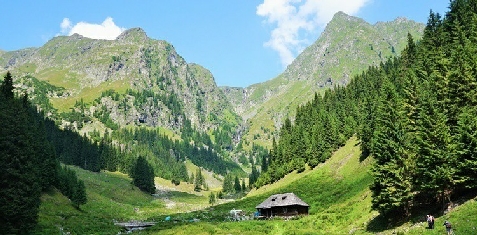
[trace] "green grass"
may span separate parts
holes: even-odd
[[[371,193],[368,186],[372,181],[369,171],[373,160],[369,158],[361,162],[359,160],[360,152],[357,138],[353,137],[326,162],[312,170],[308,169],[301,173],[291,173],[278,182],[250,192],[248,196],[240,200],[228,202],[220,200],[218,204],[208,208],[208,191],[198,193],[192,191],[192,184],[182,183],[176,187],[167,180],[156,178],[156,184],[160,184],[162,190],[156,198],[143,193],[131,186],[129,176],[115,172],[92,173],[74,167],[80,179],[84,180],[87,188],[88,203],[82,206],[80,210],[76,210],[66,198],[56,191],[44,194],[42,200],[39,224],[35,234],[58,234],[61,229],[72,234],[116,234],[120,229],[113,225],[113,221],[142,220],[157,221],[157,225],[138,233],[141,234],[267,234],[355,234],[359,235],[374,234],[390,235],[398,233],[414,235],[421,234],[444,234],[445,229],[441,225],[446,218],[454,224],[456,234],[475,234],[477,227],[477,202],[472,198],[446,215],[436,215],[436,230],[428,230],[422,217],[416,217],[407,222],[392,228],[388,228],[389,221],[383,221],[371,207]],[[249,215],[255,211],[255,206],[271,195],[285,192],[293,192],[310,205],[310,215],[287,221],[279,219],[260,221],[256,220],[233,222],[227,217],[230,209],[242,209]],[[188,162],[188,170],[194,170],[195,166]],[[164,221],[167,216],[171,216],[172,221]]]
[[[77,94],[75,92],[73,95],[66,98],[54,98],[50,99],[52,104],[56,108],[61,112],[66,112],[73,108],[76,102],[82,99],[85,103],[90,104],[97,98],[100,97],[102,92],[107,90],[112,89],[119,93],[125,93],[129,85],[128,81],[124,80],[118,80],[111,82],[106,82],[94,87],[86,87],[80,90]]]
[[[244,199],[229,203],[214,206],[212,210],[205,210],[192,213],[174,215],[180,221],[189,221],[194,218],[202,219],[200,223],[190,223],[186,222],[173,226],[167,223],[161,223],[147,232],[153,234],[327,234],[342,234],[344,230],[346,234],[351,230],[365,230],[366,223],[372,215],[370,208],[370,193],[368,187],[371,180],[368,170],[371,164],[370,160],[359,162],[360,149],[356,147],[357,141],[355,137],[345,146],[335,153],[332,159],[313,170],[309,170],[299,174],[293,173],[276,183],[261,189],[253,191]],[[272,194],[285,192],[293,192],[310,205],[310,215],[297,220],[285,221],[281,220],[259,221],[227,222],[227,212],[233,208],[245,210],[249,215],[254,212],[257,205]]]
[[[83,170],[77,167],[70,166],[85,183],[87,194],[88,202],[80,207],[80,211],[74,208],[69,200],[56,190],[50,192],[43,195],[39,216],[39,223],[34,233],[37,234],[58,234],[61,227],[65,233],[69,232],[72,234],[117,234],[121,229],[114,225],[113,221],[146,220],[153,218],[162,218],[169,214],[188,211],[195,209],[203,208],[208,203],[207,196],[201,196],[173,190],[155,197],[142,192],[137,188],[131,185],[131,180],[127,175],[117,172],[106,172],[94,173]],[[174,204],[174,207],[167,208],[166,201]],[[155,179],[159,181],[162,179]]]
[[[77,210],[72,206],[70,201],[60,193],[55,190],[42,196],[42,202],[39,217],[38,234],[58,234],[61,227],[64,232],[71,232],[71,234],[115,234],[121,230],[113,224],[113,220],[147,219],[147,213],[142,213],[145,208],[149,208],[151,204],[155,204],[159,208],[164,208],[164,205],[157,203],[153,197],[143,193],[135,187],[130,184],[130,179],[126,176],[122,174],[108,172],[94,173],[70,166],[85,183],[87,190],[87,194],[88,202],[80,207],[82,210]]]
[[[435,230],[425,230],[425,223],[416,218],[395,228],[388,228],[388,222],[382,222],[379,218],[377,212],[371,209],[371,193],[368,186],[372,181],[369,171],[373,160],[369,158],[362,162],[358,161],[360,153],[357,138],[352,138],[346,145],[341,148],[325,163],[299,174],[292,173],[276,183],[251,192],[246,198],[233,202],[217,205],[209,209],[188,213],[171,215],[178,223],[162,222],[148,230],[141,232],[145,234],[328,234],[357,234],[361,235],[370,234],[390,235],[399,232],[403,234],[444,234],[444,229],[441,225],[445,219],[449,219],[456,228],[456,234],[475,234],[477,227],[477,218],[474,214],[477,210],[477,204],[474,199],[467,201],[463,206],[459,207],[446,215],[437,217]],[[257,205],[270,195],[284,192],[293,192],[310,205],[310,215],[293,220],[285,221],[281,219],[262,221],[252,221],[230,222],[227,218],[228,211],[234,208],[243,210],[251,214]],[[200,222],[190,222],[197,218]]]

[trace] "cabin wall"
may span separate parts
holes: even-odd
[[[261,216],[269,217],[276,216],[288,216],[303,215],[303,214],[307,215],[308,213],[308,207],[300,206],[285,206],[281,207],[275,207],[268,209],[259,209],[258,212],[259,210]]]

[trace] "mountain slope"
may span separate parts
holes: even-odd
[[[243,89],[222,88],[231,102],[235,105],[236,111],[247,123],[249,130],[244,139],[250,142],[254,141],[269,147],[271,143],[270,138],[281,125],[285,117],[294,115],[296,107],[312,99],[315,92],[321,93],[326,89],[331,88],[335,85],[346,85],[354,75],[361,73],[369,66],[378,64],[399,53],[405,47],[408,32],[419,39],[423,31],[424,25],[403,18],[399,18],[391,22],[380,22],[372,25],[357,17],[349,16],[342,12],[338,12],[328,24],[323,32],[316,42],[305,49],[287,68],[282,74],[275,78],[265,82],[253,85]]]
[[[165,222],[145,231],[146,234],[284,234],[379,234],[387,235],[396,234],[441,234],[445,231],[443,226],[436,226],[435,230],[426,229],[427,224],[424,220],[427,211],[418,211],[410,222],[389,221],[380,217],[378,212],[371,209],[371,192],[368,188],[373,179],[369,173],[374,160],[370,158],[360,162],[360,153],[358,141],[354,136],[328,160],[314,169],[299,173],[294,172],[275,183],[250,192],[244,199],[229,203],[218,205],[209,210],[196,211],[192,213],[172,215],[171,218],[184,222],[178,224]],[[304,201],[310,205],[310,215],[288,220],[279,219],[232,222],[227,221],[228,212],[233,208],[244,210],[248,215],[255,211],[256,206],[271,195],[285,192],[293,192]],[[471,198],[444,215],[436,213],[436,225],[442,224],[444,220],[450,219],[462,234],[473,234],[477,220],[471,213],[477,209],[476,198]],[[201,218],[200,223],[188,223],[194,218]]]
[[[134,28],[124,32],[114,40],[99,40],[91,39],[75,34],[71,36],[61,36],[53,38],[40,48],[31,48],[10,52],[2,52],[0,59],[1,71],[11,70],[14,75],[20,78],[27,74],[55,86],[66,89],[61,93],[48,94],[52,104],[61,112],[65,112],[73,108],[75,103],[81,99],[91,106],[91,116],[95,109],[104,109],[112,113],[119,113],[113,107],[120,106],[110,97],[103,100],[102,92],[112,90],[120,94],[126,94],[128,89],[140,92],[146,91],[150,93],[139,105],[136,97],[128,96],[125,102],[130,104],[131,108],[116,115],[111,115],[112,120],[121,125],[139,124],[139,120],[149,126],[158,126],[176,130],[184,125],[183,118],[178,117],[178,111],[189,120],[193,126],[205,131],[209,128],[217,128],[221,122],[232,121],[231,125],[235,125],[241,121],[234,112],[221,90],[217,88],[213,76],[208,70],[197,64],[189,64],[175,51],[173,46],[165,41],[149,39],[142,29]],[[157,103],[150,103],[153,95],[162,97],[162,100],[153,100]],[[100,100],[93,105],[95,98]]]

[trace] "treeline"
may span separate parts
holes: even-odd
[[[171,172],[171,175],[160,173],[163,178],[170,179],[174,176],[178,179],[185,181],[189,179],[183,162],[188,159],[196,165],[219,174],[224,175],[230,172],[242,172],[239,166],[235,163],[225,160],[207,145],[201,145],[197,146],[197,142],[193,144],[187,141],[174,140],[157,130],[154,130],[143,127],[139,127],[132,130],[124,129],[119,130],[113,133],[113,138],[129,146],[136,146],[136,151],[141,151],[142,146],[144,151],[151,151],[154,157],[164,159],[165,163],[160,163],[153,159],[149,159],[154,168],[159,171],[176,170],[176,172]],[[174,163],[179,165],[173,165]]]
[[[272,183],[282,178],[287,174],[295,170],[301,172],[305,170],[305,163],[313,168],[330,157],[333,151],[341,146],[355,133],[359,117],[359,113],[349,89],[336,86],[334,90],[327,90],[323,97],[316,95],[312,101],[305,105],[297,108],[296,116],[294,124],[287,117],[280,130],[278,144],[274,137],[272,143],[272,147],[267,158],[262,158],[262,172],[256,181],[255,186],[260,187],[266,184]]]
[[[269,157],[269,169],[258,178],[257,186],[273,182],[294,170],[303,171],[305,163],[313,167],[325,160],[355,132],[359,138],[363,159],[371,155],[375,160],[372,170],[374,180],[370,188],[373,193],[372,207],[384,214],[398,213],[409,216],[413,208],[426,204],[443,204],[454,198],[477,189],[477,109],[477,19],[477,0],[455,0],[450,2],[449,10],[443,17],[431,11],[422,40],[416,42],[408,34],[408,44],[400,58],[393,58],[377,67],[371,67],[361,75],[355,77],[346,88],[338,87],[326,92],[323,97],[315,95],[314,99],[307,104],[298,108],[294,125],[287,119],[281,129],[279,143],[274,142]]]
[[[132,170],[139,156],[144,157],[152,167],[155,175],[178,183],[189,180],[184,161],[187,157],[195,164],[213,172],[224,175],[229,172],[244,175],[243,170],[235,163],[222,157],[223,153],[221,150],[230,148],[231,140],[224,131],[217,132],[215,144],[207,133],[201,133],[195,129],[184,115],[181,102],[174,94],[162,95],[149,91],[139,92],[128,89],[126,94],[120,94],[112,90],[103,92],[101,97],[111,97],[125,111],[130,109],[129,105],[142,106],[152,103],[164,103],[172,112],[170,117],[173,124],[180,126],[182,141],[173,140],[157,131],[143,127],[131,129],[120,128],[110,117],[110,111],[104,105],[95,110],[93,117],[88,104],[81,100],[77,101],[70,112],[62,113],[57,117],[54,111],[52,118],[44,120],[47,137],[60,161],[69,165],[74,165],[90,171],[97,172],[101,170],[118,171],[132,175]],[[82,136],[77,133],[85,124],[94,120],[95,117],[111,129],[111,132],[101,133],[94,131]],[[47,91],[62,92],[57,88],[51,86],[32,77],[23,77],[23,83],[34,82],[35,87],[40,87],[39,92]],[[50,111],[55,109],[45,109],[45,107],[52,107],[48,100],[41,99],[41,103],[37,103],[38,99],[29,99],[42,110]],[[62,128],[57,127],[60,123],[52,119],[61,119],[69,121],[69,125],[64,123]],[[134,104],[130,104],[127,96],[134,97]],[[46,97],[46,95],[34,93],[34,97]],[[95,103],[100,104],[100,98]],[[231,132],[230,127],[226,131]]]
[[[62,193],[70,198],[76,207],[86,202],[86,194],[83,182],[78,180],[74,174],[63,174],[70,171],[66,168],[61,168],[53,147],[47,138],[43,114],[38,113],[35,106],[30,105],[27,94],[18,99],[14,94],[13,79],[8,71],[0,87],[0,123],[0,220],[2,234],[26,234],[37,224],[41,193],[47,191],[53,187],[57,187]]]

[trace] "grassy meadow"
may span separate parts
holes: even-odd
[[[432,230],[426,229],[424,218],[426,211],[417,212],[415,217],[409,222],[402,223],[381,219],[376,211],[371,210],[371,193],[368,187],[372,180],[370,170],[373,159],[359,160],[360,153],[357,138],[352,138],[325,163],[321,164],[312,170],[308,169],[301,173],[294,172],[277,182],[252,191],[244,198],[239,200],[220,200],[216,205],[210,206],[208,202],[209,191],[194,192],[192,184],[182,183],[176,187],[169,181],[157,178],[158,193],[153,196],[145,194],[131,185],[128,176],[117,172],[92,173],[72,166],[80,179],[84,180],[87,188],[88,202],[78,210],[73,207],[67,198],[55,190],[43,195],[38,226],[34,234],[60,234],[69,232],[71,234],[118,234],[122,229],[114,225],[114,221],[128,221],[132,220],[157,221],[156,225],[145,230],[133,232],[137,234],[192,234],[196,235],[209,234],[241,234],[245,235],[276,234],[355,234],[359,235],[368,234],[408,234],[412,235],[423,234],[446,234],[442,222],[447,219],[453,223],[456,234],[477,234],[477,219],[475,215],[477,204],[474,198],[460,201],[461,205],[445,215],[436,215],[436,228]],[[242,209],[250,216],[255,210],[255,206],[274,193],[293,192],[310,205],[310,215],[288,220],[279,219],[265,220],[232,221],[227,215],[231,209]],[[189,171],[195,170],[195,166],[187,163]],[[217,191],[217,187],[211,187],[211,191]],[[208,180],[212,180],[211,176],[207,176]],[[167,216],[172,219],[165,221]]]

